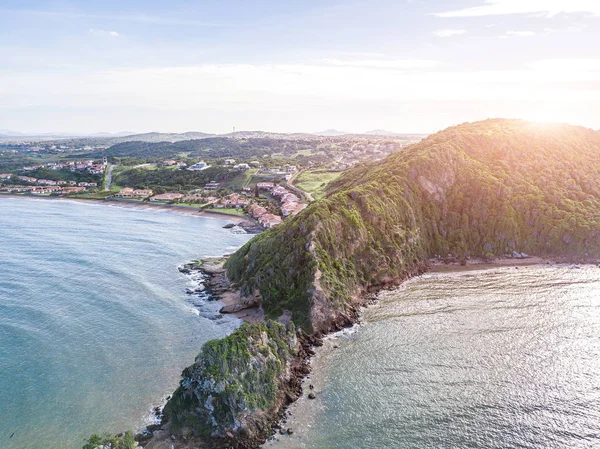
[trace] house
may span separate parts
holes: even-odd
[[[128,198],[146,198],[152,196],[152,190],[145,190],[141,189],[139,190],[135,190],[129,187],[125,187],[117,194],[115,194],[115,197]]]
[[[234,160],[236,159],[227,159],[224,161],[225,165],[234,165],[236,161]]]
[[[141,189],[139,190],[135,190],[133,191],[134,197],[141,198],[146,198],[152,196],[153,192],[152,190],[145,190]]]
[[[205,170],[211,166],[209,165],[203,161],[201,161],[188,167],[187,170],[194,171],[200,171]]]
[[[159,194],[151,197],[149,200],[153,202],[162,201],[166,202],[171,201],[182,199],[185,195],[178,193],[166,193],[162,194]]]
[[[275,186],[276,185],[272,182],[258,182],[257,185],[258,189],[263,190],[267,190],[271,191]]]
[[[163,166],[172,166],[177,165],[177,161],[173,160],[164,160],[162,163]]]
[[[18,176],[18,179],[24,182],[32,183],[36,183],[38,179],[36,178],[25,176]]]
[[[242,163],[235,165],[233,168],[233,170],[238,171],[245,171],[250,169],[250,167],[248,164],[244,163]]]
[[[0,179],[6,180],[4,179],[10,179],[12,176],[12,174],[0,174]]]
[[[132,198],[134,195],[134,189],[127,187],[126,187],[122,189],[121,190],[118,194],[115,194],[116,197],[127,198]]]
[[[276,225],[281,223],[282,221],[281,217],[278,216],[273,214],[265,214],[259,218],[259,222],[266,228],[270,228]]]
[[[225,207],[232,207],[237,208],[246,206],[250,204],[250,200],[246,198],[234,193],[220,201],[220,204]]]

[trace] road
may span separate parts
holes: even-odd
[[[107,175],[105,186],[105,191],[110,191],[111,184],[112,180],[112,173],[114,166],[112,165],[108,165],[107,170],[108,170]]]

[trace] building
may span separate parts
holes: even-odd
[[[135,190],[131,188],[127,187],[124,187],[118,194],[115,194],[115,197],[126,198],[146,198],[150,196],[152,196],[152,190]]]
[[[203,161],[201,161],[188,167],[187,170],[194,171],[201,171],[206,169],[210,167],[210,165],[209,165]]]
[[[272,182],[260,182],[258,183],[257,184],[257,188],[261,190],[266,190],[271,191],[275,186],[276,185]]]

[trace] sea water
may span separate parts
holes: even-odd
[[[326,340],[313,362],[314,371],[305,383],[304,398],[291,407],[292,415],[285,425],[295,431],[290,437],[277,435],[278,440],[267,444],[268,448],[345,449],[422,448],[583,448],[600,447],[600,268],[593,266],[560,266],[500,267],[483,270],[428,274],[412,280],[395,290],[381,293],[378,302],[365,310],[362,324]],[[305,399],[312,383],[316,400]]]
[[[245,243],[252,236],[236,234],[222,227],[228,220],[195,216],[158,209],[138,209],[105,204],[8,197],[0,197],[0,449],[77,449],[92,432],[118,432],[142,427],[150,418],[152,409],[177,387],[182,369],[193,362],[203,342],[224,336],[240,324],[236,318],[218,316],[218,304],[206,304],[186,294],[187,278],[178,272],[177,266],[194,259],[231,252]]]

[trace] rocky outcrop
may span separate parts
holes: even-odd
[[[185,370],[179,387],[165,406],[164,412],[169,431],[177,439],[184,439],[189,443],[196,442],[202,447],[227,447],[231,445],[240,448],[254,448],[266,440],[283,412],[285,406],[298,398],[301,393],[301,378],[310,371],[308,359],[312,353],[311,346],[315,341],[301,332],[296,332],[292,323],[286,326],[276,322],[268,321],[262,324],[244,324],[227,338],[208,342],[204,345],[194,364]]]

